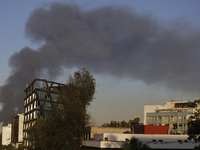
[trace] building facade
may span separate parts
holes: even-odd
[[[133,129],[132,133],[137,134],[169,134],[169,126],[165,125],[166,126],[152,125],[135,125],[137,126],[133,126],[132,131]]]
[[[57,100],[59,93],[65,84],[58,83],[50,81],[48,81],[44,79],[35,79],[25,90],[26,95],[24,99],[24,122],[23,129],[24,145],[25,147],[34,145],[29,140],[29,138],[27,133],[27,129],[33,125],[35,121],[39,118],[46,118],[50,110],[50,108],[52,104],[56,104],[57,106],[61,105]]]
[[[121,127],[109,127],[93,126],[88,126],[90,127],[86,127],[84,139],[87,140],[94,140],[94,136],[97,135],[104,133],[129,133],[131,132],[131,128]]]
[[[23,141],[23,127],[24,115],[22,114],[13,114],[12,119],[12,123],[11,138],[11,143],[22,143]]]
[[[191,115],[195,113],[195,109],[190,107],[190,102],[188,101],[177,101],[174,100],[170,101],[165,103],[167,104],[163,105],[144,105],[144,125],[169,125],[169,134],[186,134],[187,132],[187,120]]]
[[[11,144],[11,130],[12,124],[8,124],[8,126],[3,126],[2,129],[2,145],[7,145]]]

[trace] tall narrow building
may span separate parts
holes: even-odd
[[[12,119],[12,123],[11,138],[11,143],[16,143],[16,144],[18,143],[19,144],[23,142],[23,127],[24,115],[22,114],[13,114]]]
[[[25,90],[26,95],[24,99],[24,124],[23,128],[24,134],[24,145],[25,147],[33,145],[32,144],[30,140],[29,142],[29,138],[27,134],[27,129],[33,125],[35,121],[39,118],[46,118],[50,110],[51,105],[52,103],[56,103],[58,105],[62,105],[57,101],[58,95],[59,93],[65,84],[58,83],[56,82],[48,81],[44,79],[35,79]]]
[[[9,124],[7,125],[9,126],[2,126],[2,145],[7,145],[11,144],[11,126],[13,125]]]

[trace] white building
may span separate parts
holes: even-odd
[[[125,134],[107,133],[101,133],[103,134],[98,134],[94,136],[94,140],[86,140],[82,141],[83,150],[84,149],[106,149],[104,150],[111,149],[121,149],[124,142],[127,141],[131,140],[132,137],[136,138],[144,144],[148,145],[151,149],[170,150],[175,149],[179,150],[181,149],[185,150],[194,149],[195,146],[199,146],[199,143],[194,142],[193,140],[191,141],[188,140],[188,135],[157,135],[137,134]]]
[[[186,134],[187,130],[187,120],[195,111],[195,109],[190,107],[189,106],[190,103],[187,101],[177,101],[174,100],[170,101],[165,103],[167,104],[163,105],[144,105],[144,122],[143,120],[144,125],[169,125],[169,134]]]
[[[11,144],[11,129],[12,125],[10,124],[7,125],[9,126],[3,126],[2,129],[2,145],[7,145]]]

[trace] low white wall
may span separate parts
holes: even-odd
[[[179,140],[183,140],[181,141],[187,140],[189,142],[194,142],[193,140],[191,141],[188,140],[188,135],[163,135],[147,134],[123,134],[107,133],[103,133],[99,135],[95,135],[94,140],[98,140],[97,141],[101,140],[105,140],[105,138],[108,138],[109,141],[125,141],[127,137],[129,140],[133,137],[137,138],[138,139],[140,140],[138,141],[151,142],[153,140],[157,140],[155,141],[162,140],[164,142],[177,142]]]
[[[170,142],[154,142],[156,143],[150,142],[152,143],[148,142],[143,142],[141,143],[146,144],[152,149],[175,149],[180,150],[180,149],[184,150],[185,149],[193,149],[194,147],[199,145],[199,143],[194,143],[196,142],[190,143],[186,143]],[[84,150],[84,146],[90,147],[101,148],[121,148],[123,144],[123,142],[121,141],[94,141],[90,140],[92,141],[82,141],[82,145]]]
[[[124,142],[116,141],[117,142],[113,141],[82,141],[82,146],[84,147],[85,146],[89,147],[104,148],[121,148],[123,143]]]

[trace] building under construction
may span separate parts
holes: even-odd
[[[27,129],[32,126],[35,121],[39,118],[46,118],[50,110],[50,108],[53,103],[58,105],[62,105],[56,100],[58,99],[58,95],[65,84],[58,83],[50,81],[48,81],[44,79],[35,79],[25,90],[26,95],[24,99],[24,124],[23,128],[24,140],[24,145],[25,147],[33,145],[32,144],[29,140],[29,138],[27,134]]]

